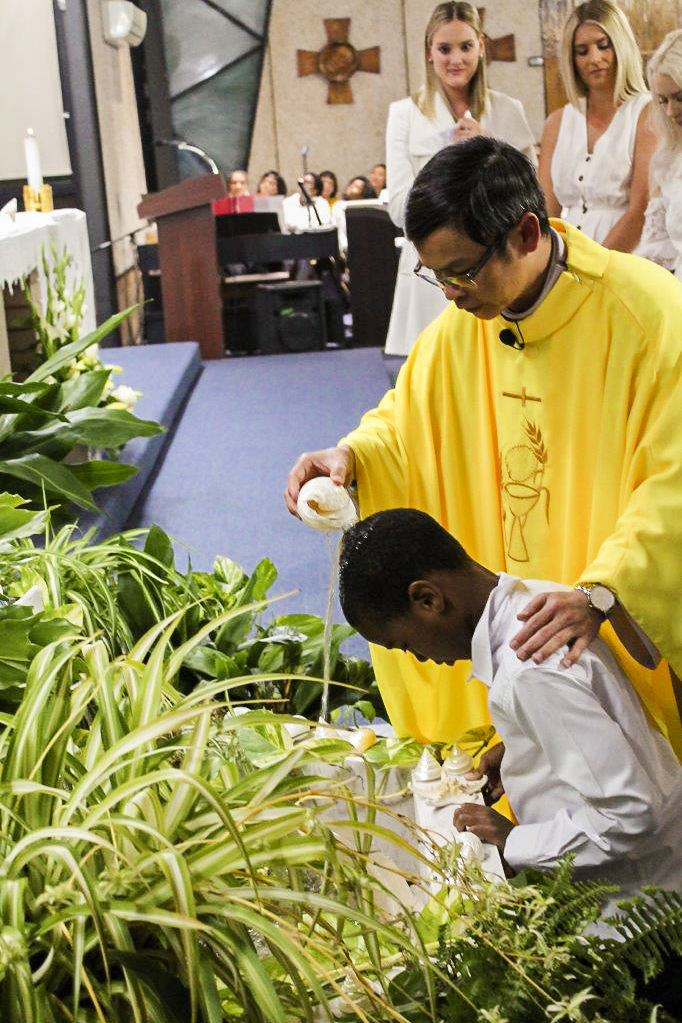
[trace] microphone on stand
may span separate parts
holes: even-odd
[[[302,160],[303,174],[305,175],[308,170],[307,161],[307,157],[309,152],[309,148],[308,144],[304,144],[304,145],[300,147],[300,153]]]
[[[319,226],[322,226],[322,222],[317,207],[307,189],[305,185],[304,178],[297,179],[298,186],[304,197],[309,210],[312,208],[314,212]]]
[[[518,323],[516,325],[519,335],[518,339],[512,330],[508,328],[503,329],[499,335],[499,339],[502,344],[508,347],[521,351],[525,348],[525,342]]]
[[[184,151],[192,152],[205,162],[212,174],[219,174],[220,171],[215,161],[203,150],[199,147],[188,143],[182,140],[174,139],[158,138],[154,140],[156,146],[168,146]]]

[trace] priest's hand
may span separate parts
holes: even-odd
[[[466,779],[477,780],[486,775],[488,780],[482,791],[483,798],[488,806],[499,800],[504,793],[504,789],[501,777],[501,765],[504,753],[504,744],[500,742],[491,747],[480,759],[478,767],[467,773]]]
[[[569,667],[576,662],[588,645],[598,634],[603,618],[599,612],[589,607],[586,596],[579,590],[557,591],[541,594],[531,600],[517,616],[525,625],[512,639],[510,645],[516,652],[519,659],[524,661],[530,658],[538,665],[564,645],[570,648],[561,661],[562,666]]]
[[[355,475],[355,459],[352,450],[347,447],[335,447],[302,454],[290,470],[284,495],[285,502],[290,513],[299,518],[296,505],[301,486],[309,480],[321,476],[329,476],[333,482],[339,485],[346,486],[352,483]]]
[[[483,841],[495,845],[503,853],[508,835],[515,826],[510,820],[491,808],[475,803],[465,803],[454,812],[453,822],[458,831],[470,831]]]

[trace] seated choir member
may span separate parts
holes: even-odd
[[[369,179],[378,197],[384,202],[388,202],[388,193],[386,187],[386,165],[383,163],[378,163],[373,166],[369,174]]]
[[[258,194],[268,196],[286,196],[287,192],[285,181],[279,173],[275,170],[269,170],[262,175],[258,186]]]
[[[310,202],[300,185],[296,192],[284,199],[283,204],[283,213],[286,226],[289,231],[296,232],[306,231],[330,224],[331,218],[329,205],[322,195],[322,182],[319,175],[308,171],[303,177],[303,183]]]
[[[246,196],[250,195],[247,172],[243,169],[234,169],[228,177],[228,194],[233,197]]]
[[[320,177],[322,181],[322,197],[326,199],[331,210],[339,199],[338,192],[338,181],[336,176],[332,170],[325,170],[320,173]]]
[[[376,199],[378,194],[372,185],[368,177],[362,175],[358,175],[349,180],[343,194],[344,201],[353,201],[363,199]]]

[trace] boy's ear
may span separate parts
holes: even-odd
[[[408,593],[412,612],[425,614],[440,614],[445,608],[445,597],[439,586],[428,580],[413,580],[408,587]]]

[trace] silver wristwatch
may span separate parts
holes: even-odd
[[[597,583],[578,584],[574,588],[580,591],[586,595],[589,607],[597,611],[606,619],[614,609],[616,602],[616,596],[614,592],[603,584]]]

